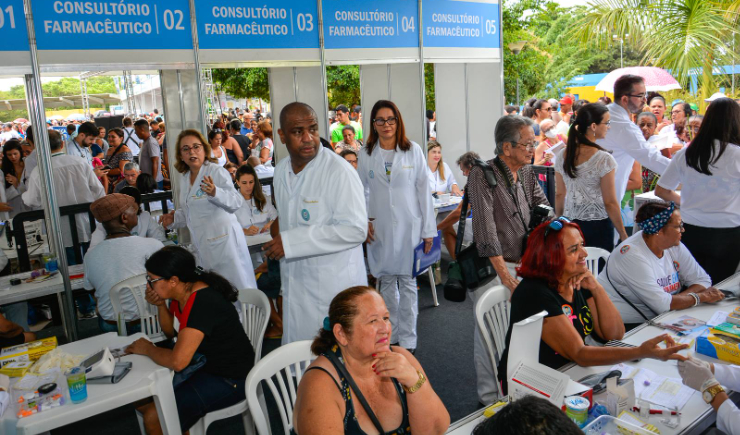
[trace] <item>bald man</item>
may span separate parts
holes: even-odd
[[[368,285],[361,243],[366,239],[368,221],[362,184],[356,171],[331,149],[327,150],[321,145],[317,115],[311,107],[303,103],[291,103],[281,110],[278,134],[286,146],[289,156],[280,160],[275,170],[273,187],[280,221],[272,226],[273,240],[265,245],[264,250],[269,259],[282,259],[280,263],[284,307],[282,344],[286,344],[294,341],[312,339],[323,325],[331,300],[341,291],[353,286]]]

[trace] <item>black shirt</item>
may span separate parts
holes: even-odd
[[[243,135],[239,134],[230,136],[235,139],[239,146],[242,151],[243,156],[243,160],[246,161],[251,155],[251,151],[249,147],[252,141],[247,137]],[[235,160],[236,158],[234,154],[234,160],[232,160],[233,163],[237,163]],[[230,150],[227,150],[227,155],[229,151],[234,152]]]
[[[513,324],[526,319],[544,310],[548,312],[547,318],[564,315],[569,317],[574,327],[583,340],[593,332],[593,319],[586,300],[593,297],[589,290],[583,289],[574,291],[572,302],[568,302],[554,290],[549,288],[545,280],[524,278],[516,288],[511,299],[511,308],[509,325],[505,340],[506,348],[502,355],[498,370],[499,380],[505,381],[507,369],[508,350]],[[557,369],[570,362],[564,357],[556,352],[541,339],[540,345],[539,362],[551,368]],[[503,382],[505,392],[507,382]]]
[[[170,309],[180,322],[180,330],[186,327],[197,329],[203,333],[204,337],[196,352],[202,354],[206,357],[206,364],[200,369],[214,375],[234,379],[245,379],[254,364],[255,355],[249,339],[245,333],[235,306],[216,290],[209,288],[204,288],[193,293],[181,312],[179,308],[179,303],[175,300],[171,301]]]

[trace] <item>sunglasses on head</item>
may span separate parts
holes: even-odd
[[[546,239],[551,230],[554,231],[560,231],[564,227],[564,223],[571,223],[570,219],[564,216],[561,216],[551,221],[550,222],[545,230],[544,237]]]

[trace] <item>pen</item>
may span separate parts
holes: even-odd
[[[656,409],[650,409],[649,414],[652,415],[660,415],[664,414],[668,415],[669,411],[671,416],[680,415],[682,414],[675,411],[662,410]],[[638,407],[634,407],[631,409],[635,412],[640,412],[640,408]]]

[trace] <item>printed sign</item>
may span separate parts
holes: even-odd
[[[448,0],[423,0],[422,6],[423,20],[423,41],[425,47],[476,48],[500,48],[500,40],[499,5],[492,3],[483,3]]]
[[[60,0],[33,0],[32,5],[38,50],[153,50],[192,49],[192,39],[189,4],[188,0],[108,0],[86,1]],[[121,59],[122,62],[135,62],[135,59]]]
[[[319,48],[319,41],[317,3],[313,1],[290,0],[274,1],[268,5],[240,0],[223,0],[218,2],[197,1],[195,6],[198,29],[198,41],[200,49],[276,49]]]
[[[418,2],[414,0],[325,0],[322,4],[324,31],[325,49],[386,48],[411,48],[419,46],[418,23]]]
[[[0,51],[29,51],[28,37],[23,2],[22,0],[0,0],[0,38],[5,42]]]

